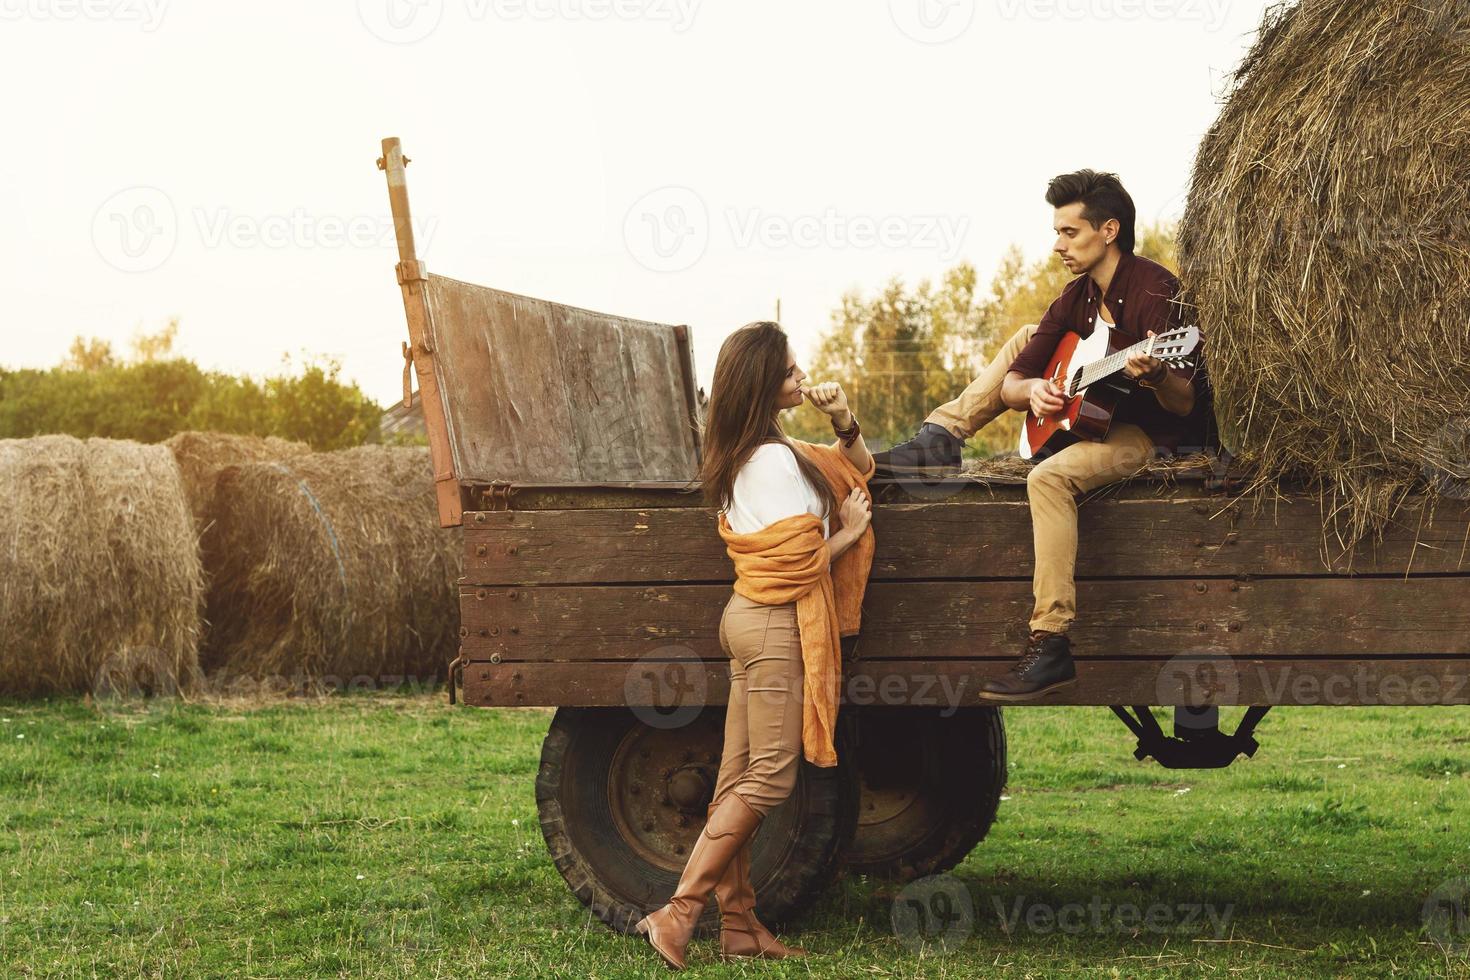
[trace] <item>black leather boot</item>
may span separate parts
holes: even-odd
[[[1076,672],[1070,649],[1070,640],[1066,634],[1038,630],[1032,632],[1024,654],[1003,676],[982,685],[980,698],[993,701],[1014,702],[1034,699],[1076,682]]]
[[[912,439],[894,446],[889,450],[873,454],[876,465],[875,476],[923,476],[952,475],[958,472],[961,462],[962,441],[940,425],[925,422]]]

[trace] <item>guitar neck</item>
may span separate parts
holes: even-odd
[[[1080,390],[1102,381],[1123,370],[1129,358],[1136,354],[1151,354],[1154,338],[1148,338],[1133,345],[1084,366],[1077,388]]]

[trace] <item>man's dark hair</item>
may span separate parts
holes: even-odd
[[[1120,230],[1116,242],[1123,253],[1133,253],[1134,247],[1136,206],[1115,173],[1097,173],[1089,168],[1055,177],[1049,182],[1045,198],[1055,209],[1077,202],[1083,202],[1082,216],[1096,230],[1111,217],[1119,222]]]

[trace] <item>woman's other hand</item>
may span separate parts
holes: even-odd
[[[842,503],[839,512],[842,529],[859,535],[871,523],[871,503],[865,491],[860,487],[856,487]]]

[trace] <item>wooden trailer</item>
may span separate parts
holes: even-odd
[[[416,375],[430,440],[442,525],[464,527],[461,650],[452,670],[470,707],[555,706],[536,783],[538,813],[550,852],[573,892],[610,926],[623,930],[670,895],[713,791],[729,672],[716,635],[734,573],[696,483],[700,405],[687,328],[598,314],[429,274],[414,252],[400,144],[389,138],[382,147],[401,256],[397,269],[408,322],[404,387]],[[1080,621],[1073,631],[1079,683],[1038,703],[1111,707],[1138,738],[1136,756],[1174,767],[1219,767],[1255,752],[1254,728],[1271,705],[1466,704],[1470,685],[1470,494],[1410,502],[1381,543],[1344,551],[1324,536],[1322,504],[1313,497],[1236,495],[1213,466],[1166,480],[1139,477],[1083,503],[1078,578]],[[778,920],[801,908],[843,869],[906,878],[955,866],[988,832],[1007,779],[1002,712],[978,699],[981,684],[1004,671],[1021,645],[1030,608],[1031,534],[1024,480],[873,481],[876,551],[859,636],[847,641],[837,768],[804,767],[792,798],[768,816],[753,846],[753,874],[763,915]],[[1234,733],[1218,731],[1220,705],[1252,705]],[[1172,733],[1161,729],[1149,706],[1174,707]]]

